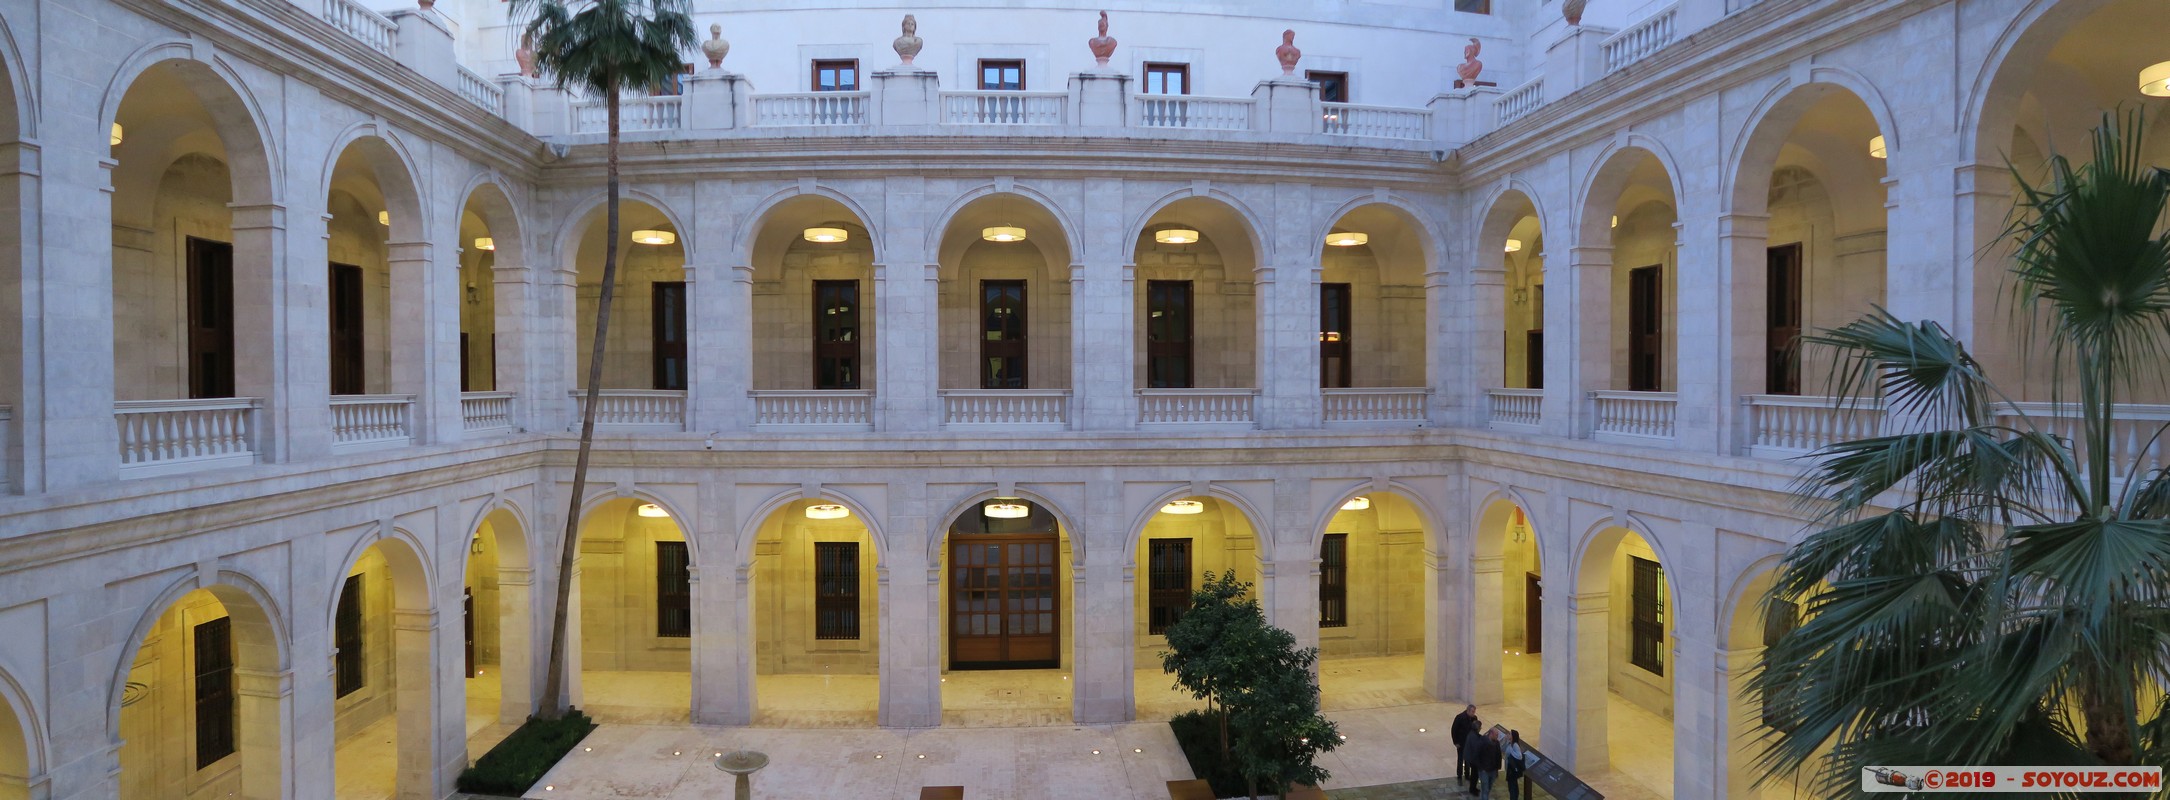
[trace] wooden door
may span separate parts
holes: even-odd
[[[950,547],[951,615],[950,667],[954,669],[1054,668],[1060,664],[1057,536],[1048,534],[975,534],[952,536]]]
[[[235,370],[232,265],[232,244],[190,237],[187,241],[189,388],[191,398],[221,398],[235,396]]]
[[[1320,388],[1348,388],[1352,386],[1351,350],[1352,300],[1351,284],[1346,283],[1321,283],[1320,288]]]
[[[860,330],[859,286],[857,280],[816,280],[814,284],[814,388],[822,390],[851,390],[860,388]]]
[[[1147,283],[1147,317],[1145,324],[1147,343],[1147,388],[1192,388],[1194,379],[1193,358],[1192,282],[1154,280]]]
[[[1662,267],[1653,265],[1630,270],[1628,335],[1629,339],[1628,390],[1658,392],[1662,381]]]
[[[1540,654],[1542,646],[1542,577],[1534,573],[1526,573],[1525,622],[1526,629],[1525,654]]]
[[[475,642],[474,598],[471,587],[463,591],[464,643],[466,674],[470,678],[477,675],[476,667]]]
[[[981,343],[980,376],[983,389],[1028,389],[1028,359],[1026,313],[1026,286],[1023,280],[986,280],[981,282]]]
[[[330,393],[334,395],[352,395],[365,393],[365,356],[363,279],[361,267],[354,265],[331,263],[329,267]]]
[[[652,388],[660,390],[685,390],[687,386],[687,299],[685,282],[652,282]]]
[[[1800,391],[1800,367],[1797,344],[1802,328],[1802,245],[1797,243],[1767,249],[1767,295],[1766,394],[1798,395]]]

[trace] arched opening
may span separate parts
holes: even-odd
[[[22,287],[26,285],[24,278],[23,170],[16,168],[0,171],[0,375],[10,376],[0,390],[0,445],[0,495],[10,494],[21,481],[21,441],[16,410],[22,408],[24,387],[30,384],[23,370],[24,321],[27,317]],[[12,68],[0,58],[0,150],[14,157],[23,139],[24,127],[13,90]]]
[[[16,707],[7,693],[0,692],[0,800],[31,800],[31,781],[42,778],[42,771],[33,758],[32,733],[35,729],[30,724],[29,709]],[[0,683],[6,682],[6,676],[0,673]]]
[[[1645,441],[1673,436],[1672,416],[1678,372],[1677,279],[1677,205],[1666,169],[1651,151],[1633,147],[1613,154],[1597,171],[1585,200],[1580,243],[1574,254],[1577,267],[1610,267],[1576,270],[1574,317],[1578,332],[1574,351],[1563,355],[1574,360],[1583,385],[1574,388],[1590,392],[1594,402],[1589,430],[1595,437],[1624,436]]]
[[[1473,697],[1483,718],[1521,732],[1525,740],[1541,747],[1545,593],[1542,557],[1535,526],[1526,510],[1514,500],[1502,497],[1487,504],[1479,517],[1472,589],[1479,607],[1471,637],[1474,680]],[[1493,649],[1499,651],[1497,672],[1488,669]],[[1496,602],[1496,628],[1485,607]]]
[[[579,705],[597,721],[642,724],[685,724],[691,719],[691,654],[695,625],[693,591],[696,570],[693,547],[670,510],[644,499],[620,498],[597,504],[582,523],[575,569],[579,657]]]
[[[1674,754],[1673,704],[1675,675],[1673,586],[1655,549],[1635,531],[1609,523],[1594,534],[1578,565],[1571,604],[1575,646],[1573,672],[1576,717],[1565,724],[1575,725],[1577,771],[1613,770],[1622,778],[1666,797],[1672,793]]]
[[[1739,585],[1730,605],[1731,611],[1721,630],[1720,654],[1725,682],[1725,728],[1727,735],[1727,797],[1748,800],[1778,800],[1803,796],[1789,784],[1756,785],[1762,773],[1755,767],[1761,743],[1770,730],[1762,711],[1762,697],[1752,681],[1755,666],[1760,663],[1764,649],[1795,629],[1803,618],[1800,606],[1792,601],[1768,599],[1777,574],[1775,567],[1759,566]]]
[[[262,445],[260,428],[250,424],[264,400],[273,397],[276,331],[273,252],[280,222],[271,208],[270,165],[245,101],[207,64],[170,59],[153,65],[136,77],[114,109],[112,187],[113,368],[124,476],[253,462]],[[172,440],[184,426],[154,424],[161,414],[176,414],[232,434],[191,442],[182,458]]]
[[[232,585],[190,590],[155,612],[151,622],[143,627],[113,702],[114,738],[119,741],[117,786],[119,797],[165,800],[210,796],[266,800],[283,798],[282,759],[287,733],[281,729],[283,684],[289,676],[275,623],[252,595]]]
[[[688,296],[684,269],[686,258],[682,233],[661,209],[636,199],[621,201],[619,240],[607,243],[607,210],[599,206],[582,218],[575,259],[578,272],[575,388],[584,395],[601,292],[605,246],[617,249],[618,266],[602,378],[604,413],[616,405],[629,409],[647,404],[637,398],[658,396],[682,399],[689,384]],[[598,425],[683,429],[682,415],[598,414]]]
[[[752,249],[752,312],[744,335],[751,342],[752,384],[756,399],[756,424],[768,426],[823,425],[872,426],[871,397],[878,387],[878,305],[874,241],[865,223],[841,202],[823,195],[799,195],[775,204],[757,224]]]
[[[1491,424],[1533,427],[1541,422],[1542,390],[1545,384],[1545,237],[1533,200],[1517,189],[1502,194],[1485,217],[1479,243],[1479,258],[1488,259],[1495,253],[1500,254],[1502,349],[1495,391],[1490,392],[1487,417]]]
[[[1318,671],[1322,709],[1333,711],[1429,703],[1435,700],[1425,689],[1426,628],[1435,623],[1425,603],[1427,533],[1423,518],[1414,502],[1393,492],[1368,492],[1345,499],[1326,524],[1318,549],[1319,569]]]
[[[419,798],[438,797],[441,787],[435,786],[433,659],[430,585],[420,554],[403,539],[385,538],[365,548],[346,572],[332,597],[331,642],[333,646],[334,782],[341,796]]]
[[[1150,218],[1134,244],[1135,385],[1140,395],[1140,422],[1227,423],[1251,424],[1255,418],[1252,402],[1259,388],[1260,330],[1258,262],[1253,231],[1236,209],[1216,199],[1189,196],[1163,207]]]
[[[1316,288],[1320,377],[1325,422],[1423,421],[1427,416],[1425,388],[1429,371],[1427,352],[1431,329],[1426,292],[1427,244],[1420,225],[1404,209],[1383,203],[1371,203],[1352,209],[1335,221],[1321,246],[1321,277]],[[1384,389],[1413,390],[1387,393]]]
[[[978,197],[957,211],[940,236],[940,374],[946,424],[992,424],[1061,426],[1067,423],[1065,396],[1071,385],[1071,243],[1057,216],[1037,200],[1011,192]]]
[[[532,573],[524,529],[518,517],[509,509],[499,508],[486,515],[469,541],[463,587],[463,667],[466,680],[468,752],[478,755],[487,751],[532,713],[531,688],[533,641]]]
[[[500,331],[518,329],[518,319],[525,313],[518,290],[501,299],[497,283],[500,274],[517,287],[520,283],[525,243],[509,200],[497,184],[485,183],[476,187],[466,198],[459,216],[460,314],[460,385],[462,393],[506,393],[514,390],[523,376],[518,360],[509,354],[508,342],[500,342]]]
[[[1027,498],[993,498],[969,507],[952,520],[943,537],[943,577],[939,613],[943,621],[941,694],[943,725],[973,727],[1065,724],[1073,719],[1071,659],[1073,594],[1070,568],[1075,564],[1070,536],[1053,511]]]
[[[1261,545],[1255,524],[1242,510],[1226,500],[1210,496],[1191,496],[1166,501],[1144,524],[1135,542],[1136,608],[1134,623],[1134,693],[1138,720],[1164,720],[1186,711],[1203,708],[1204,702],[1173,686],[1173,677],[1163,670],[1161,656],[1167,649],[1165,627],[1175,622],[1189,606],[1193,592],[1209,577],[1233,570],[1238,580],[1253,585],[1253,597],[1257,596]]]
[[[2149,165],[2170,168],[2170,98],[2140,93],[2137,80],[2140,70],[2170,59],[2160,45],[2160,5],[2149,0],[2096,0],[2033,4],[2013,27],[2008,49],[1995,50],[1976,81],[1971,128],[1975,186],[1971,209],[1975,223],[1957,258],[1974,260],[1974,272],[1959,282],[1958,307],[1970,311],[1958,326],[1972,353],[2015,400],[2038,402],[2052,400],[2051,348],[2046,336],[2022,336],[2022,329],[2042,321],[2019,322],[2010,299],[2011,249],[2005,235],[2005,222],[2018,194],[2010,168],[2038,186],[2048,179],[2047,160],[2060,154],[2077,166],[2091,161],[2091,129],[2102,124],[2106,113],[2138,109],[2149,123],[2143,155]],[[2170,387],[2144,379],[2120,390],[2120,401],[2141,404],[2170,403]]]
[[[819,498],[794,501],[776,510],[760,523],[753,545],[750,594],[753,604],[755,675],[755,724],[766,727],[870,727],[879,723],[880,566],[871,532],[859,513],[841,504]]]

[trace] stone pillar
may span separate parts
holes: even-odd
[[[877,357],[873,380],[876,430],[887,431],[929,431],[941,428],[941,410],[937,389],[939,382],[939,346],[938,337],[939,265],[892,262],[910,266],[873,265],[875,306],[874,340]]]
[[[531,397],[530,408],[535,430],[553,432],[571,430],[577,423],[570,394],[576,387],[584,388],[585,375],[578,375],[578,352],[588,344],[581,342],[577,322],[577,273],[572,267],[538,260],[538,268],[531,273],[538,279],[536,311],[537,330],[529,345],[534,368],[530,385],[521,387],[522,395]]]
[[[570,132],[569,115],[565,93],[534,78],[517,75],[503,75],[497,79],[504,96],[504,118],[540,137],[562,135]]]
[[[1286,629],[1294,635],[1298,649],[1319,645],[1319,627],[1318,582],[1321,572],[1319,561],[1316,557],[1263,561],[1258,564],[1259,583],[1255,590],[1269,624]],[[1261,541],[1260,553],[1271,552],[1272,545]],[[1259,534],[1262,538],[1272,534],[1262,529]]]
[[[464,768],[465,732],[464,705],[439,702],[440,672],[458,673],[462,665],[458,659],[442,659],[449,670],[440,670],[434,645],[440,637],[438,613],[427,609],[395,609],[392,613],[391,627],[395,725],[398,745],[395,752],[397,794],[412,796],[421,793],[442,797],[451,792],[458,769]]]
[[[547,327],[537,315],[539,287],[535,272],[526,264],[502,258],[508,249],[500,245],[500,258],[490,270],[493,285],[496,389],[513,393],[513,424],[517,430],[544,430],[537,417],[541,399],[534,386],[539,370],[535,350],[539,343],[539,333]]]
[[[1675,397],[1675,447],[1696,452],[1719,452],[1727,438],[1721,425],[1732,418],[1731,409],[1738,405],[1730,380],[1743,355],[1732,348],[1726,319],[1742,310],[1727,287],[1722,253],[1716,251],[1719,242],[1714,211],[1706,213],[1696,208],[1707,204],[1685,197],[1679,222],[1675,223],[1673,290],[1661,324],[1674,327],[1675,346],[1660,359],[1673,367]]]
[[[1279,133],[1320,134],[1321,111],[1317,84],[1295,77],[1277,77],[1260,82],[1251,94],[1255,104],[1252,121],[1253,130]]]
[[[586,555],[576,555],[570,579],[574,582],[568,596],[567,611],[565,616],[566,646],[564,654],[562,683],[568,706],[584,706],[584,687],[581,679],[583,670],[582,637],[584,575]],[[542,662],[547,671],[551,644],[551,633],[545,632],[539,648]],[[541,698],[542,703],[550,703],[552,698]],[[566,546],[578,546],[574,543]]]
[[[1460,424],[1479,428],[1489,421],[1489,389],[1505,387],[1504,360],[1499,348],[1486,348],[1482,343],[1498,341],[1505,335],[1506,271],[1495,266],[1469,269],[1453,306],[1441,306],[1439,314],[1446,319],[1431,326],[1441,333],[1432,340],[1431,349],[1452,351],[1445,359],[1433,355],[1434,364],[1447,363],[1446,371],[1436,373],[1431,385],[1437,396],[1438,413],[1433,424]],[[1480,343],[1468,348],[1447,346],[1448,342]]]
[[[748,127],[752,121],[752,85],[745,77],[739,74],[712,68],[695,74],[685,79],[685,128],[696,130],[722,130]]]
[[[1259,427],[1271,429],[1316,428],[1322,425],[1323,402],[1319,384],[1318,303],[1317,288],[1322,270],[1314,260],[1313,264],[1274,266],[1261,269],[1254,296],[1256,307],[1257,344],[1256,373],[1260,395],[1256,411]]]
[[[291,670],[274,672],[235,668],[234,687],[237,703],[237,752],[244,754],[241,769],[241,797],[245,800],[275,800],[292,797],[330,797],[331,764],[327,761],[322,775],[325,781],[311,783],[306,791],[298,791],[300,770],[288,768],[294,761],[293,735],[298,731],[290,714],[294,697],[294,677]],[[322,734],[328,745],[331,734],[328,726]]]
[[[1083,72],[1072,74],[1069,79],[1070,122],[1073,126],[1118,128],[1127,127],[1130,97],[1128,86],[1131,79],[1127,74],[1104,72]]]
[[[238,396],[263,398],[256,420],[259,460],[281,462],[312,458],[328,453],[331,441],[329,410],[328,316],[322,309],[328,288],[323,249],[294,263],[288,257],[287,209],[277,205],[231,205],[234,261],[235,389]]]
[[[1427,548],[1424,555],[1424,648],[1425,658],[1424,687],[1428,695],[1439,701],[1472,696],[1470,671],[1466,663],[1474,650],[1465,644],[1468,640],[1470,620],[1461,610],[1474,608],[1458,599],[1471,582],[1465,570],[1456,570],[1457,565],[1464,562],[1445,549]],[[1429,540],[1436,542],[1444,538],[1435,534]]]
[[[1458,148],[1491,131],[1496,119],[1495,103],[1502,92],[1495,86],[1476,86],[1452,90],[1434,96],[1426,105],[1432,116],[1433,141],[1444,149]]]
[[[15,173],[21,211],[20,272],[1,276],[17,289],[6,295],[22,310],[9,334],[20,346],[21,372],[0,375],[0,380],[15,384],[0,401],[14,403],[15,427],[22,474],[14,482],[29,494],[111,482],[118,473],[117,454],[113,266],[112,170],[118,166],[104,140],[76,141],[62,136],[52,148],[59,157],[48,167],[40,144],[21,143],[0,149],[9,158],[6,168]],[[44,177],[54,178],[47,193]]]
[[[1126,430],[1134,427],[1136,418],[1133,366],[1133,343],[1134,265],[1102,263],[1074,265],[1071,270],[1071,300],[1072,428],[1078,430]]]
[[[1749,676],[1764,651],[1761,647],[1718,649],[1715,654],[1714,685],[1725,691],[1723,707],[1726,711],[1718,716],[1725,726],[1713,731],[1714,741],[1724,743],[1717,750],[1718,761],[1710,765],[1709,772],[1718,783],[1714,787],[1717,797],[1733,800],[1753,800],[1758,797],[1754,764],[1760,750],[1756,737],[1762,730],[1760,698],[1756,696]]]
[[[389,256],[391,324],[388,337],[391,354],[391,393],[414,395],[412,430],[416,443],[456,442],[462,431],[462,417],[460,413],[458,331],[458,267],[456,254],[444,268],[435,266],[431,244],[419,241],[390,243]]]
[[[1754,438],[1741,397],[1763,393],[1767,387],[1765,349],[1768,337],[1767,285],[1768,215],[1730,214],[1718,217],[1718,257],[1722,262],[1726,288],[1719,293],[1720,337],[1716,351],[1700,350],[1685,345],[1681,348],[1683,369],[1688,365],[1687,353],[1714,352],[1722,394],[1716,398],[1716,427],[1721,435],[1720,453],[1744,454]],[[1686,319],[1696,307],[1684,299],[1680,306]],[[1679,286],[1687,287],[1687,275],[1683,274]]]
[[[1610,247],[1571,247],[1564,281],[1547,281],[1549,287],[1564,283],[1566,291],[1546,291],[1546,326],[1566,335],[1555,337],[1548,332],[1546,347],[1543,432],[1557,436],[1589,437],[1593,424],[1589,392],[1612,388],[1612,252]]]
[[[1124,723],[1134,717],[1134,669],[1135,647],[1131,645],[1135,620],[1135,568],[1124,562],[1122,550],[1111,547],[1088,547],[1086,563],[1074,566],[1072,647],[1073,721],[1080,724]],[[1069,531],[1074,547],[1081,531]]]
[[[1501,625],[1504,557],[1497,555],[1472,557],[1469,608],[1473,626],[1468,635],[1470,684],[1468,702],[1484,705],[1502,702],[1505,698],[1503,680],[1503,637]]]
[[[2013,205],[2015,188],[2005,167],[1973,164],[1917,167],[1909,154],[1894,149],[1887,164],[1887,250],[1886,307],[1897,317],[1907,321],[1936,320],[1954,332],[1995,379],[2015,376],[2021,354],[2008,322],[2010,318],[2002,289],[2010,262],[2010,246],[1997,243]]]
[[[685,270],[690,296],[689,327],[692,418],[688,429],[693,432],[744,431],[752,425],[752,359],[729,355],[742,352],[751,331],[753,267],[748,266],[688,265]]]
[[[942,715],[942,647],[944,628],[940,617],[941,567],[939,560],[929,561],[925,552],[917,547],[901,547],[889,551],[895,566],[878,568],[881,621],[883,641],[879,651],[880,689],[879,723],[884,727],[915,728],[940,726]]]
[[[1566,602],[1545,604],[1542,719],[1546,720],[1542,749],[1577,773],[1593,774],[1611,769],[1608,746],[1609,674],[1612,666],[1609,645],[1609,592],[1569,594]]]
[[[396,60],[435,82],[455,92],[459,90],[459,69],[451,25],[443,14],[432,9],[402,9],[385,14],[397,27],[394,43],[394,56]]]
[[[554,612],[554,596],[543,598],[536,596],[532,568],[499,566],[499,644],[500,658],[498,680],[500,684],[499,722],[517,726],[535,711],[540,682],[535,679],[546,667],[547,652],[542,652],[539,660],[534,631],[538,617],[546,621]],[[534,613],[537,601],[547,602],[542,613]],[[547,632],[542,637],[542,647],[547,647]]]
[[[1546,47],[1541,68],[1544,81],[1544,97],[1548,100],[1561,98],[1605,75],[1601,46],[1602,42],[1617,31],[1613,29],[1591,26],[1564,26],[1559,36]]]
[[[940,86],[937,73],[912,66],[899,65],[893,68],[870,73],[871,89],[868,124],[880,126],[923,126],[937,123]]]

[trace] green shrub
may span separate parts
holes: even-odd
[[[1217,797],[1243,797],[1249,794],[1245,782],[1234,763],[1221,757],[1218,716],[1205,711],[1194,710],[1185,712],[1172,718],[1169,724],[1195,776],[1207,780]]]
[[[532,717],[460,775],[456,784],[458,790],[466,793],[519,797],[531,787],[597,725],[577,709],[573,709],[558,720],[544,720]]]

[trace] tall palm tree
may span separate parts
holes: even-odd
[[[1881,394],[1890,414],[1884,436],[1830,445],[1801,481],[1801,496],[1824,509],[1816,530],[1787,554],[1764,608],[1768,621],[1805,611],[1805,621],[1767,648],[1754,677],[1771,728],[1759,757],[1768,781],[1802,777],[1812,797],[1851,794],[1863,765],[2162,765],[2170,758],[2170,620],[2170,479],[2143,459],[2164,433],[2163,425],[2120,417],[2117,400],[2143,384],[2164,386],[2170,330],[2170,236],[2163,229],[2170,175],[2145,163],[2141,114],[2106,117],[2085,165],[2054,157],[2039,183],[2013,170],[2020,189],[2008,233],[2015,263],[2010,276],[2014,325],[2047,355],[2052,409],[2043,419],[2020,411],[1955,337],[1935,322],[1905,322],[1884,311],[1809,338],[1841,355],[1833,377],[1841,397]]]
[[[562,89],[577,88],[603,99],[607,112],[607,156],[606,245],[577,460],[559,561],[551,645],[539,716],[552,720],[564,713],[563,682],[571,582],[615,284],[620,221],[619,194],[620,101],[624,92],[654,92],[668,87],[683,68],[682,54],[697,43],[688,0],[510,0],[509,14],[532,44],[537,71]]]

